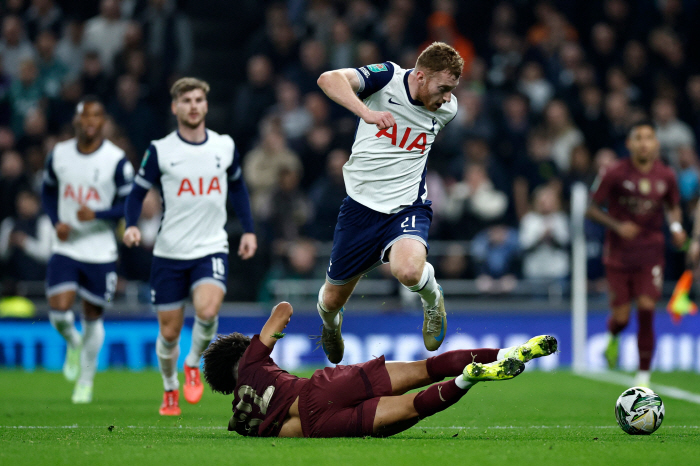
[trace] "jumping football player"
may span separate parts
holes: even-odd
[[[436,42],[424,50],[418,58],[414,69],[406,70],[391,62],[325,72],[318,78],[318,84],[329,97],[358,116],[358,125],[350,159],[343,167],[344,180],[348,195],[340,208],[326,280],[319,293],[318,311],[323,320],[321,341],[324,351],[331,362],[338,363],[343,359],[344,345],[341,333],[344,306],[362,275],[382,263],[390,263],[391,271],[403,286],[420,295],[424,311],[423,334],[425,347],[431,351],[437,350],[444,340],[447,325],[443,292],[435,279],[432,265],[426,262],[428,246],[427,237],[432,218],[431,202],[427,198],[426,182],[427,158],[436,136],[456,115],[457,103],[451,92],[457,86],[464,62],[458,53],[447,44]]]
[[[420,420],[452,406],[477,382],[510,379],[521,373],[527,361],[554,353],[557,348],[556,338],[549,336],[537,336],[520,346],[501,349],[482,349],[450,351],[426,360],[411,362],[385,362],[384,355],[364,363],[346,366],[341,365],[316,371],[309,379],[299,378],[280,369],[269,356],[277,340],[290,320],[293,310],[289,303],[284,302],[277,305],[259,335],[250,338],[238,333],[218,337],[204,352],[204,376],[213,390],[225,394],[234,394],[233,413],[227,429],[245,436],[278,437],[333,437],[390,436],[410,428]],[[430,387],[418,393],[406,392],[426,386]],[[437,383],[446,377],[457,377],[448,381]]]
[[[639,326],[638,334],[639,370],[634,383],[639,386],[648,386],[650,381],[650,368],[655,344],[654,339],[653,318],[656,304],[660,296],[664,273],[664,210],[666,214],[674,246],[679,247],[686,241],[686,235],[681,224],[682,214],[679,204],[680,195],[674,172],[658,160],[659,144],[653,125],[647,121],[633,125],[628,134],[626,144],[631,157],[620,161],[611,167],[594,183],[591,203],[587,212],[588,217],[607,227],[603,257],[610,291],[611,314],[608,320],[609,342],[605,351],[605,356],[610,368],[615,368],[618,362],[619,342],[618,334],[627,326],[633,301],[637,306]],[[607,203],[607,213],[600,207]]]
[[[117,246],[114,231],[114,222],[123,216],[125,199],[131,189],[133,169],[122,150],[103,137],[102,130],[105,120],[104,105],[94,97],[86,97],[77,105],[74,123],[77,137],[57,144],[47,159],[42,189],[42,205],[55,227],[56,238],[52,243],[52,255],[47,265],[46,292],[50,307],[49,318],[52,325],[67,341],[67,351],[62,373],[70,381],[77,380],[72,396],[73,403],[88,403],[92,401],[94,376],[96,372],[98,355],[104,341],[103,309],[111,300],[117,284],[116,266]],[[72,310],[77,292],[83,299],[82,336],[75,326],[75,318]]]
[[[160,331],[157,339],[156,350],[165,390],[160,415],[180,415],[177,369],[180,333],[183,325],[185,302],[191,292],[196,314],[190,351],[185,360],[184,368],[185,376],[184,397],[190,403],[198,403],[203,391],[199,369],[201,354],[216,334],[218,323],[218,313],[225,294],[228,269],[228,236],[224,228],[227,221],[227,197],[231,203],[244,229],[237,253],[245,261],[256,253],[257,244],[247,190],[242,177],[239,152],[230,136],[219,134],[204,127],[208,109],[207,96],[209,84],[194,78],[182,78],[174,83],[171,89],[172,102],[171,109],[177,120],[178,129],[162,139],[153,141],[145,155],[126,204],[126,228],[123,238],[126,246],[138,245],[141,238],[137,223],[145,196],[151,187],[157,186],[162,193],[164,213],[154,247],[150,283],[152,291],[152,303],[157,311]]]

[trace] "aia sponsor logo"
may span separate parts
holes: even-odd
[[[427,141],[426,133],[421,133],[414,137],[411,143],[407,145],[408,142],[411,137],[412,128],[408,127],[404,131],[398,146],[403,149],[404,147],[407,151],[411,151],[415,149],[419,149],[422,155],[426,149]],[[379,131],[376,135],[377,138],[386,137],[390,139],[393,146],[397,146],[398,134],[398,129],[395,123],[392,128],[386,128]]]
[[[189,192],[192,196],[203,195],[208,195],[214,192],[222,193],[218,177],[213,177],[210,181],[206,182],[202,177],[192,180],[185,178],[182,180],[177,194],[178,197]]]
[[[74,187],[72,184],[68,183],[65,188],[63,194],[63,199],[72,199],[79,204],[84,204],[92,200],[99,202],[101,200],[100,196],[98,192],[94,187],[90,186],[86,187],[79,185]]]

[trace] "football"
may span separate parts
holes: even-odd
[[[631,435],[648,435],[656,431],[661,425],[665,415],[665,411],[663,403],[658,394],[648,388],[642,387],[633,387],[624,391],[617,400],[615,410],[615,414],[618,424],[623,431]]]

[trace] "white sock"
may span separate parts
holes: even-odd
[[[473,386],[476,382],[471,381],[464,378],[464,375],[460,375],[453,380],[455,380],[455,384],[460,388],[464,390],[467,390]]]
[[[646,370],[639,370],[636,375],[635,378],[635,384],[647,387],[650,383],[650,371]]]
[[[505,358],[509,357],[510,353],[517,347],[513,346],[511,347],[499,349],[497,356],[497,360],[505,359]]]
[[[60,311],[50,310],[48,314],[50,321],[52,325],[66,341],[70,345],[74,347],[80,345],[81,337],[75,326],[75,318],[72,310],[64,311],[66,312]]]
[[[177,375],[177,362],[179,355],[179,338],[174,341],[169,342],[159,333],[156,343],[156,352],[158,359],[159,367],[163,380],[165,391],[175,390],[179,388],[179,383]]]
[[[430,263],[426,262],[419,283],[413,286],[404,286],[410,291],[418,293],[421,297],[424,303],[430,308],[436,307],[438,305],[440,297],[440,292],[438,284],[435,278],[433,266]]]
[[[216,316],[208,322],[197,317],[195,317],[195,321],[192,332],[192,342],[190,350],[185,360],[185,365],[192,367],[199,367],[202,352],[207,348],[216,334],[218,327],[218,316]]]
[[[326,329],[331,330],[336,329],[340,325],[340,321],[339,314],[340,309],[332,311],[327,309],[323,303],[323,295],[325,284],[320,288],[317,305],[317,310],[321,318]]]
[[[104,323],[101,317],[97,319],[89,321],[84,319],[81,320],[83,329],[83,346],[80,359],[81,369],[78,383],[85,384],[92,384],[95,375],[97,370],[98,360],[98,356],[103,344],[105,337]]]

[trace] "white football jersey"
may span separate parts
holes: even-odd
[[[160,229],[154,245],[154,256],[171,259],[184,260],[194,259],[229,250],[228,236],[224,228],[227,220],[227,206],[228,180],[234,181],[241,177],[239,161],[234,158],[235,145],[231,137],[207,129],[205,142],[197,144],[185,141],[176,130],[162,139],[153,141],[144,158],[134,182],[147,190],[155,185],[160,187],[163,200],[163,215]]]
[[[408,76],[412,70],[406,70],[391,62],[387,62],[355,69],[361,83],[358,95],[372,111],[390,111],[397,124],[392,128],[378,130],[376,126],[358,119],[358,125],[350,159],[343,167],[345,185],[348,195],[356,201],[373,210],[388,214],[396,213],[411,205],[427,203],[426,175],[428,154],[438,132],[456,116],[457,100],[453,95],[451,101],[444,104],[435,112],[428,111],[421,103],[411,98],[408,85]]]
[[[124,197],[130,192],[133,175],[133,167],[125,157],[124,151],[106,139],[97,150],[89,154],[83,154],[77,149],[77,139],[71,139],[57,144],[48,159],[44,179],[46,185],[58,187],[58,220],[71,226],[71,231],[67,241],[60,241],[55,236],[52,245],[52,253],[64,255],[78,261],[90,263],[104,263],[117,261],[117,245],[114,233],[114,221],[97,218],[91,221],[85,222],[77,220],[77,212],[83,204],[95,211],[109,210],[117,197]]]

